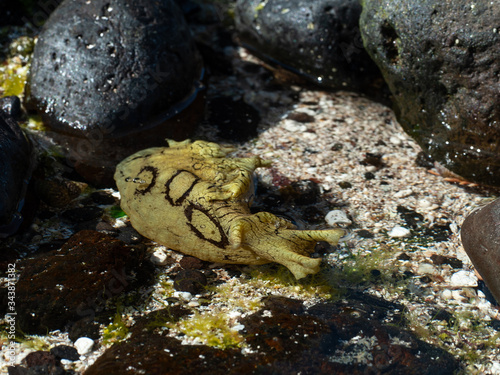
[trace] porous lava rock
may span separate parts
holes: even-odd
[[[40,34],[34,52],[26,89],[26,107],[40,114],[44,122],[51,130],[50,135],[67,149],[68,159],[85,178],[99,185],[110,184],[109,175],[117,161],[139,149],[156,144],[166,137],[179,140],[189,136],[202,112],[194,103],[198,103],[202,70],[201,60],[183,15],[174,0],[151,1],[147,0],[64,0],[49,17]]]
[[[18,265],[19,269],[23,269],[16,287],[16,296],[19,327],[25,334],[45,334],[49,331],[58,329],[65,332],[74,322],[85,319],[90,323],[95,317],[106,313],[105,307],[107,302],[150,282],[154,272],[145,251],[140,248],[125,245],[124,243],[105,234],[94,231],[84,230],[73,235],[61,248],[21,261]],[[112,315],[116,309],[107,313]]]
[[[237,0],[235,11],[235,21],[238,34],[243,46],[248,48],[253,53],[270,63],[277,64],[306,78],[315,83],[338,89],[346,89],[363,90],[370,86],[380,77],[380,73],[363,48],[358,24],[361,8],[358,0],[270,0],[263,2],[259,0]]]
[[[500,203],[500,199],[498,199],[484,207],[473,212],[465,219],[461,229],[461,239],[465,250],[478,272],[480,273],[497,302],[500,304]]]
[[[4,238],[16,232],[23,221],[22,209],[25,203],[25,197],[30,179],[35,165],[31,144],[19,126],[17,122],[20,115],[20,100],[16,97],[5,97],[0,100],[0,238]]]
[[[497,22],[500,18],[500,8],[497,3],[486,0],[480,0],[472,3],[464,0],[454,1],[425,0],[421,1],[399,0],[389,2],[380,0],[364,0],[360,24],[365,47],[379,67],[393,95],[397,118],[406,131],[419,143],[423,150],[448,169],[469,180],[492,185],[500,185],[500,35]]]

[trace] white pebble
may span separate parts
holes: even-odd
[[[422,263],[418,265],[418,272],[419,274],[423,274],[438,275],[439,273],[438,269],[434,266],[428,263]]]
[[[410,189],[404,189],[406,190],[401,190],[395,193],[394,196],[396,198],[404,198],[409,196],[414,192]]]
[[[178,299],[188,302],[193,298],[192,294],[188,292],[183,292],[177,291],[172,295],[176,298],[180,298]]]
[[[159,249],[159,250],[154,251],[154,253],[152,254],[150,259],[153,264],[162,266],[166,264],[168,256],[167,255],[163,250]]]
[[[391,237],[400,238],[406,237],[409,237],[411,233],[410,230],[401,226],[396,226],[387,234]]]
[[[245,326],[241,324],[238,324],[234,326],[231,329],[231,330],[236,331],[240,331],[246,328],[245,327]]]
[[[453,295],[452,296],[452,291],[447,289],[442,292],[442,298],[446,300],[448,300],[452,299]]]
[[[500,374],[500,361],[493,361],[491,364],[490,368],[491,374]]]
[[[304,125],[296,122],[292,120],[286,119],[285,118],[283,128],[288,131],[291,132],[303,133],[307,130],[307,126]]]
[[[394,136],[391,136],[389,141],[393,144],[397,146],[401,145],[402,144],[402,140],[398,137]]]
[[[85,355],[91,352],[94,342],[93,340],[87,337],[80,337],[75,341],[74,345],[79,355]]]
[[[325,220],[330,226],[334,226],[336,224],[348,224],[346,225],[352,224],[352,222],[348,217],[346,213],[341,210],[333,210],[329,212],[328,212],[326,216],[325,215]]]
[[[450,284],[453,286],[458,287],[476,287],[478,284],[478,280],[476,276],[475,276],[473,272],[464,270],[462,270],[455,273],[451,276]]]
[[[425,199],[423,199],[418,201],[418,206],[421,208],[426,209],[424,208],[429,208],[431,206],[431,202]]]

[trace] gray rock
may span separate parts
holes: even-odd
[[[16,120],[20,113],[20,103],[18,97],[5,97],[0,100],[0,238],[4,238],[16,232],[23,221],[23,217],[21,211],[24,207],[25,197],[34,166],[34,159],[31,152],[31,147],[30,143],[23,133]]]
[[[482,277],[496,300],[500,303],[500,199],[497,200],[482,208],[471,213],[464,222],[461,229],[461,238],[464,248],[475,267]]]
[[[378,70],[365,51],[361,41],[358,23],[361,7],[357,0],[269,0],[265,2],[258,0],[237,0],[235,15],[236,27],[243,45],[265,60],[276,63],[317,83],[331,87],[361,90],[370,85],[379,74]]]
[[[400,123],[425,151],[450,170],[468,179],[487,184],[500,185],[500,82],[498,74],[500,67],[500,34],[498,28],[500,9],[495,2],[480,0],[476,2],[427,0],[418,1],[398,0],[389,2],[378,0],[364,0],[360,24],[365,47],[379,67],[394,97],[396,114]]]
[[[167,137],[179,139],[188,136],[195,126],[187,121],[170,121],[194,101],[200,88],[199,80],[202,73],[201,59],[193,41],[183,15],[174,0],[151,1],[147,0],[65,0],[51,15],[41,31],[34,52],[26,89],[26,107],[40,113],[45,124],[55,133],[50,135],[69,150],[69,158],[77,167],[80,162],[95,168],[85,174],[91,179],[100,173],[99,166],[111,159],[118,160],[132,153],[134,148],[144,148]]]

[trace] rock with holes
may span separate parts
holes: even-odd
[[[135,151],[154,144],[165,137],[180,139],[189,135],[202,111],[195,110],[199,94],[202,71],[201,60],[181,11],[173,0],[150,1],[146,0],[65,0],[51,15],[43,27],[35,48],[26,90],[26,106],[40,114],[44,122],[51,130],[50,135],[67,148],[68,158],[79,171],[87,168],[81,173],[91,181],[102,181],[102,175],[107,173],[110,182],[117,161]],[[104,169],[110,159],[111,168]]]
[[[500,185],[500,60],[500,34],[498,28],[500,8],[496,2],[485,0],[471,2],[463,0],[455,1],[425,0],[421,1],[401,0],[392,1],[364,0],[360,24],[366,48],[381,70],[393,95],[398,119],[407,132],[414,137],[423,149],[450,170],[468,179],[487,184]]]
[[[236,2],[235,17],[236,27],[242,44],[264,60],[294,72],[318,84],[336,88],[346,89],[366,90],[379,76],[378,70],[363,48],[358,24],[361,7],[357,0],[270,0],[266,1],[256,0],[239,0]]]
[[[335,245],[344,233],[342,229],[318,230],[297,230],[291,222],[267,212],[250,213],[249,207],[253,196],[253,170],[271,165],[257,156],[248,158],[226,158],[227,153],[235,150],[213,143],[198,141],[192,143],[188,140],[183,142],[168,141],[170,147],[146,149],[128,157],[117,166],[115,180],[121,195],[121,206],[128,215],[134,228],[143,235],[171,248],[207,261],[235,264],[261,264],[276,262],[286,266],[297,279],[318,272],[321,259],[314,259],[309,257],[318,241],[327,241]]]

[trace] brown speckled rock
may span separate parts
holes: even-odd
[[[158,329],[158,322],[177,320],[180,315],[185,316],[189,311],[175,311],[175,307],[150,314],[131,328],[132,337],[110,348],[86,371],[84,375],[131,374],[141,373],[154,374],[166,373],[179,374],[257,374],[261,375],[282,374],[383,374],[415,374],[440,375],[451,374],[458,369],[458,363],[452,356],[441,349],[422,342],[411,333],[399,327],[404,323],[400,314],[402,306],[357,293],[347,301],[317,304],[307,309],[302,301],[273,296],[266,299],[262,310],[240,320],[245,329],[241,331],[252,353],[243,355],[240,348],[227,348],[223,350],[203,345],[184,345],[178,340],[165,334],[164,328]]]
[[[500,199],[497,200],[482,208],[471,213],[464,222],[461,229],[461,237],[464,248],[479,273],[480,273],[496,300],[500,303]]]
[[[27,334],[44,334],[48,331],[59,329],[66,330],[72,323],[82,319],[92,320],[105,310],[106,302],[149,282],[153,273],[152,266],[143,250],[129,246],[107,235],[93,231],[81,231],[74,235],[59,249],[20,262],[18,268],[23,269],[16,287],[17,309],[20,329]]]

